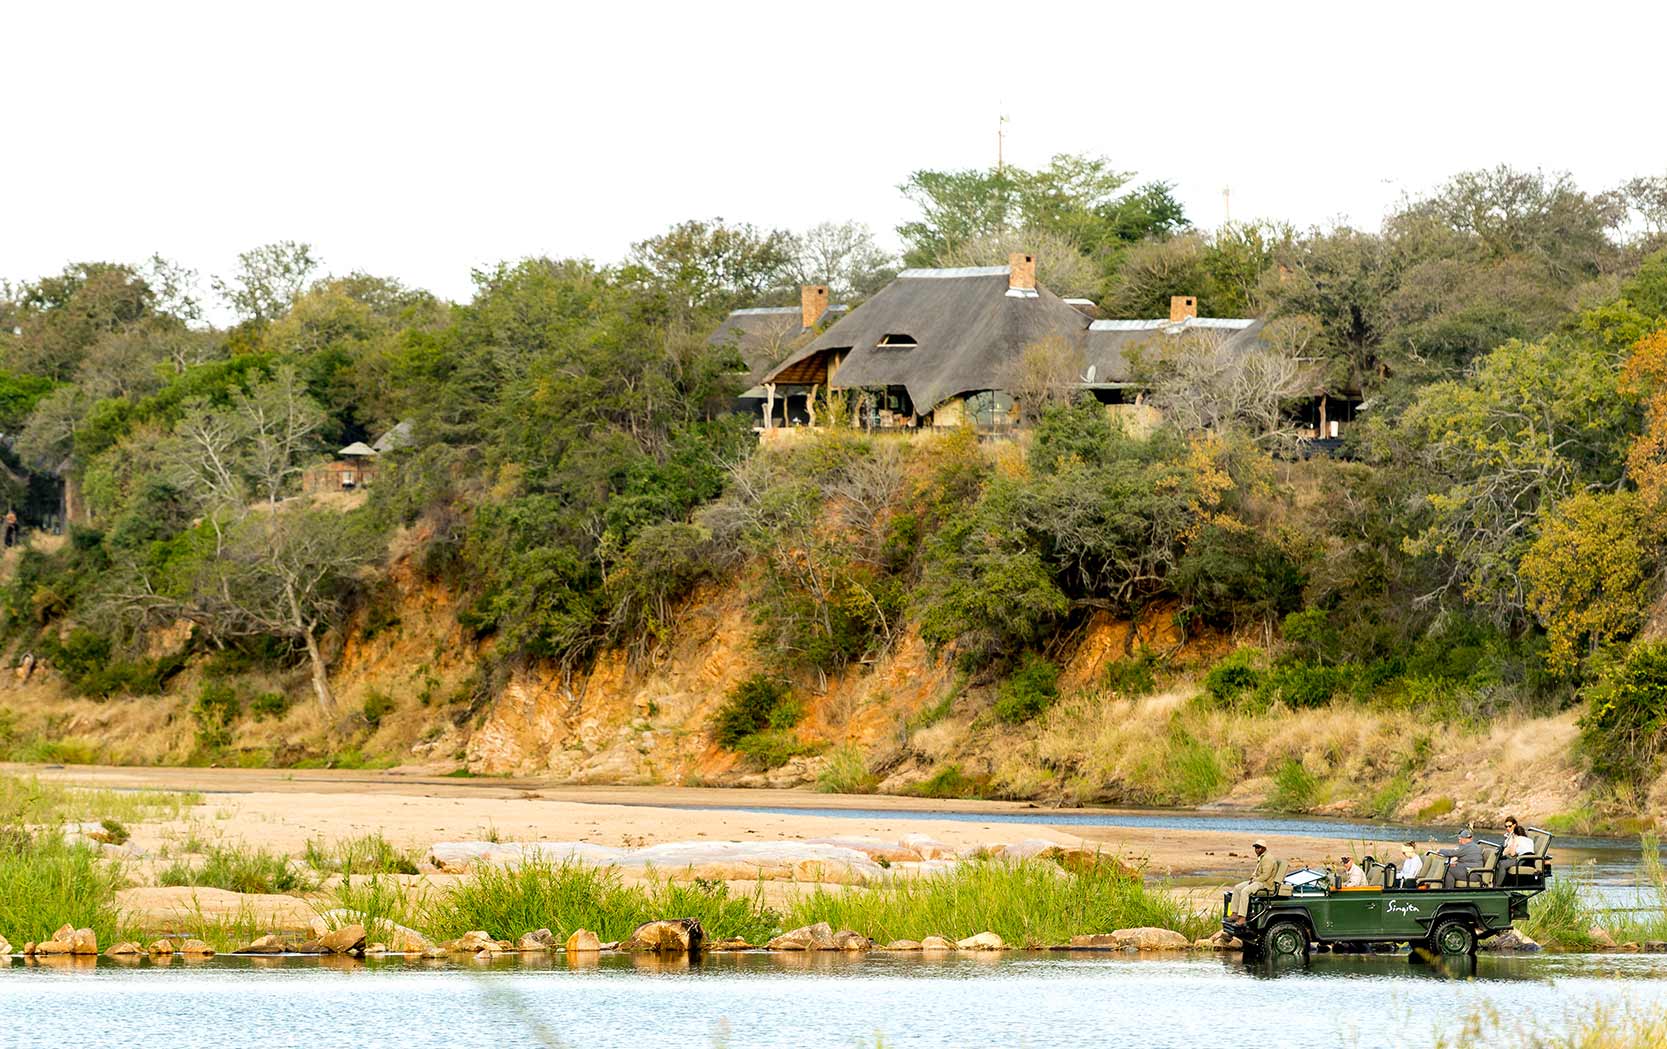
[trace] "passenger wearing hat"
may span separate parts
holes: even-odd
[[[1437,850],[1438,854],[1449,858],[1449,865],[1444,876],[1443,887],[1449,889],[1454,888],[1458,882],[1468,880],[1472,871],[1482,866],[1483,856],[1481,848],[1473,840],[1472,830],[1466,826],[1458,833],[1458,843],[1456,847]]]
[[[1422,869],[1422,864],[1415,842],[1408,841],[1402,844],[1401,849],[1403,859],[1399,873],[1398,884],[1403,887],[1415,888],[1418,876]]]
[[[1340,865],[1338,873],[1339,887],[1344,888],[1361,888],[1366,886],[1366,877],[1364,869],[1353,861],[1352,856],[1345,854],[1340,857]]]
[[[1258,892],[1273,894],[1276,890],[1274,880],[1278,868],[1277,861],[1269,855],[1264,841],[1257,840],[1251,845],[1258,859],[1250,878],[1237,884],[1233,887],[1230,921],[1240,924],[1244,923],[1248,908],[1248,901],[1251,895]]]

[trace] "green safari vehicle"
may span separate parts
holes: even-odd
[[[1300,871],[1288,878],[1281,862],[1276,879],[1278,892],[1251,896],[1243,925],[1230,922],[1231,893],[1225,894],[1222,929],[1243,941],[1246,957],[1307,956],[1311,943],[1343,947],[1406,943],[1434,954],[1467,955],[1475,951],[1478,941],[1511,929],[1513,921],[1529,917],[1529,899],[1543,891],[1550,876],[1549,832],[1530,830],[1537,852],[1498,866],[1498,847],[1482,841],[1485,864],[1452,889],[1443,886],[1447,858],[1434,853],[1427,854],[1418,876],[1409,884],[1400,880],[1393,865],[1367,863],[1368,886],[1361,888],[1338,888],[1324,872]]]

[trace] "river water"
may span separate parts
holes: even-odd
[[[1140,1049],[1264,1046],[1427,1046],[1481,1009],[1519,1017],[1538,1032],[1553,1032],[1601,1007],[1618,1012],[1667,1008],[1667,956],[1486,956],[1456,970],[1413,963],[1405,956],[1329,956],[1272,969],[1216,957],[1141,957],[1010,953],[936,961],[898,955],[714,955],[693,966],[613,957],[573,969],[560,959],[417,963],[224,958],[201,964],[14,965],[0,976],[0,1046],[169,1047],[305,1046],[309,1049],[386,1046],[416,1049],[510,1045],[588,1047],[898,1047],[1120,1045]]]

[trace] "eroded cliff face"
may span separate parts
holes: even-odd
[[[566,675],[551,667],[521,671],[509,682],[467,744],[469,768],[478,772],[547,773],[581,783],[688,782],[790,785],[812,779],[825,763],[824,757],[797,758],[772,773],[753,773],[737,766],[737,756],[710,743],[707,728],[728,690],[754,673],[770,671],[751,643],[757,628],[742,585],[708,583],[687,602],[673,632],[674,642],[660,652],[633,661],[621,650],[604,652],[589,671]],[[795,689],[807,713],[795,730],[805,742],[834,745],[852,743],[867,749],[883,744],[911,714],[940,700],[955,678],[945,661],[933,658],[917,635],[910,631],[880,660],[831,677],[824,688]]]

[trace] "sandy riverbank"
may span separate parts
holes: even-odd
[[[1246,835],[1228,831],[1075,826],[1059,823],[1058,817],[1076,810],[1041,809],[1025,803],[945,801],[881,796],[840,796],[783,790],[557,785],[534,779],[454,779],[415,769],[369,771],[273,770],[4,765],[3,771],[64,783],[113,789],[191,790],[204,793],[204,804],[184,819],[134,827],[135,843],[149,849],[207,826],[214,837],[299,854],[310,839],[334,840],[378,831],[395,844],[419,853],[435,842],[496,837],[505,841],[578,841],[601,845],[635,847],[681,841],[765,841],[857,836],[894,840],[909,834],[925,834],[957,849],[1040,839],[1113,852],[1161,875],[1232,873],[1249,863]],[[1338,840],[1294,835],[1265,835],[1278,855],[1317,862],[1338,852]],[[956,819],[837,817],[796,810],[836,809],[955,812]],[[964,814],[1002,814],[1002,821],[981,822]],[[778,812],[737,811],[738,807],[787,810]]]

